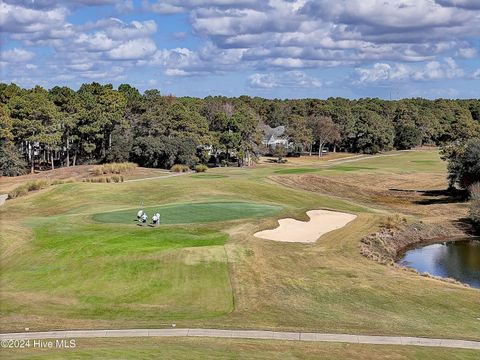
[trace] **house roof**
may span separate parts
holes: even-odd
[[[273,128],[267,125],[265,125],[264,129],[264,133],[263,142],[267,142],[271,139],[281,138],[285,133],[285,126],[280,126]]]

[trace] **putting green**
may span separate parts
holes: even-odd
[[[269,216],[281,210],[283,207],[272,205],[242,202],[210,202],[206,203],[173,204],[169,205],[145,207],[144,210],[151,220],[152,213],[159,212],[161,215],[161,224],[207,223],[206,222],[224,221],[255,217],[264,217]],[[137,209],[131,209],[94,214],[93,219],[98,222],[109,223],[132,223],[136,218]]]

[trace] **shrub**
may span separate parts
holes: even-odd
[[[187,172],[191,169],[187,166],[182,164],[174,164],[171,168],[170,170],[173,172]]]
[[[25,174],[27,165],[25,161],[22,158],[18,150],[14,145],[10,143],[0,145],[0,176],[17,176]]]
[[[198,173],[202,172],[206,172],[208,169],[208,167],[206,165],[200,164],[195,167],[195,171]]]
[[[389,215],[383,224],[384,227],[391,230],[396,229],[400,229],[404,224],[405,226],[407,222],[406,218],[405,218],[398,214],[392,214],[394,215]]]
[[[442,158],[448,161],[448,177],[450,188],[457,184],[463,189],[467,188],[479,179],[480,179],[480,138],[472,138],[464,144],[455,144],[442,148]]]
[[[469,217],[477,229],[480,229],[480,182],[478,182],[472,185],[469,188],[471,199],[469,206]]]
[[[124,177],[121,175],[113,175],[111,178],[112,182],[117,183],[123,182],[124,181]]]

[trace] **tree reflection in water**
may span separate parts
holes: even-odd
[[[476,288],[480,288],[480,240],[468,240],[435,244],[409,250],[404,255],[400,261],[401,264],[415,269],[421,272],[427,272],[432,275],[452,278]]]

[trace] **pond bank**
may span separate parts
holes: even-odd
[[[428,224],[421,222],[405,225],[398,229],[381,228],[378,232],[364,237],[361,241],[360,250],[361,254],[368,258],[384,264],[395,266],[417,273],[420,275],[433,278],[444,281],[470,287],[470,286],[452,278],[436,276],[428,273],[421,273],[414,269],[397,263],[408,250],[421,246],[425,246],[437,243],[441,243],[459,241],[469,239],[476,239],[476,237],[465,233],[460,230],[453,227],[440,224]]]
[[[394,264],[401,254],[413,247],[431,244],[439,242],[455,241],[468,238],[469,235],[453,227],[440,224],[428,224],[421,222],[405,225],[398,229],[381,228],[378,232],[367,236],[362,239],[360,250],[361,254],[371,259],[384,264]]]

